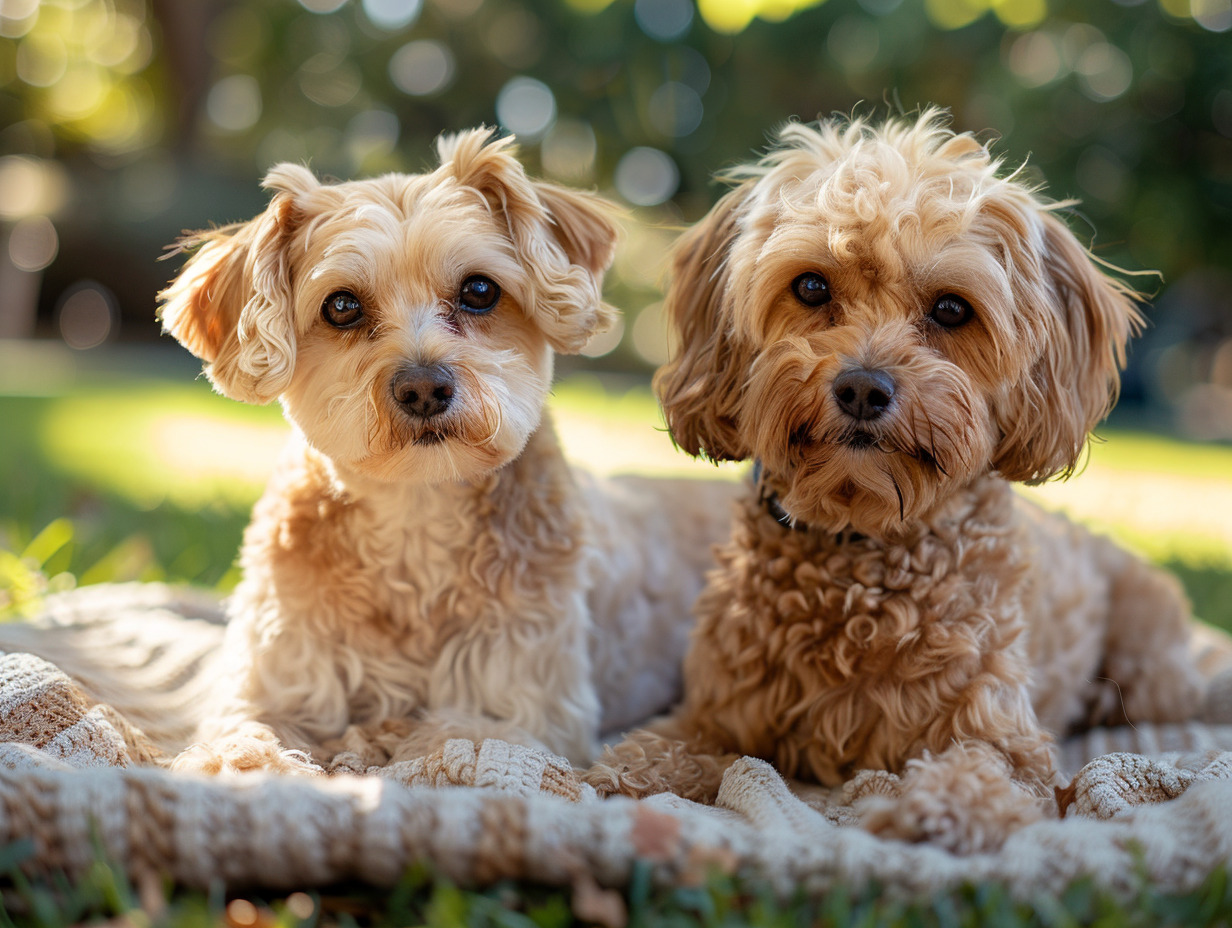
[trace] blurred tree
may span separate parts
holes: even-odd
[[[1232,0],[438,0],[0,0],[0,220],[8,231],[28,214],[6,206],[6,179],[36,167],[69,193],[42,210],[56,225],[58,254],[44,273],[39,320],[49,328],[65,293],[90,277],[120,304],[129,337],[152,333],[153,293],[172,270],[152,259],[181,229],[247,217],[262,207],[258,176],[278,160],[308,161],[320,174],[350,176],[426,166],[436,134],[481,123],[498,124],[518,134],[531,169],[623,196],[652,227],[698,218],[719,192],[709,179],[714,170],[751,157],[783,120],[844,112],[910,111],[927,102],[950,107],[958,128],[979,131],[1015,166],[1025,160],[1053,197],[1081,199],[1082,234],[1103,258],[1130,269],[1157,269],[1187,296],[1151,351],[1200,326],[1212,348],[1186,356],[1187,378],[1232,392],[1232,364],[1218,360],[1232,328]],[[624,339],[605,363],[628,367],[658,360],[664,342],[653,307],[655,276],[669,234],[645,227],[630,239],[611,282],[613,299],[631,311]],[[1129,391],[1153,389],[1155,374],[1141,372]]]

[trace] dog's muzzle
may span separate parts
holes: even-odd
[[[886,371],[854,368],[841,372],[833,381],[832,392],[841,410],[850,417],[859,421],[872,421],[882,416],[891,406],[896,390],[896,382]]]
[[[407,365],[399,369],[391,381],[391,391],[394,399],[407,414],[417,419],[431,420],[445,413],[454,399],[456,387],[452,370],[444,364],[427,365]]]

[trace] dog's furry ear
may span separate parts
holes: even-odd
[[[533,186],[540,201],[548,211],[554,234],[572,263],[584,267],[601,280],[611,264],[615,254],[619,232],[616,222],[616,209],[612,204],[597,195],[537,180]]]
[[[529,179],[517,157],[513,138],[496,139],[492,130],[478,129],[438,138],[437,148],[443,171],[453,174],[458,182],[482,192],[492,209],[505,217],[515,249],[534,280],[534,307],[528,307],[555,350],[565,353],[577,353],[593,335],[611,327],[617,312],[601,300],[602,279],[613,258],[618,235],[614,208],[597,196]]]
[[[262,186],[275,192],[266,211],[249,222],[188,236],[181,242],[181,249],[197,249],[173,282],[160,294],[162,327],[206,363],[205,372],[219,393],[243,402],[265,404],[278,396],[290,383],[296,353],[288,243],[293,231],[303,219],[301,201],[319,183],[306,168],[284,163],[270,170]]]
[[[1135,293],[1126,285],[1102,272],[1084,247],[1057,217],[1041,211],[1043,248],[1044,298],[1053,304],[1034,308],[1045,320],[1043,353],[1024,384],[1013,385],[1007,402],[999,409],[999,424],[1004,435],[994,465],[1007,479],[1036,484],[1056,475],[1069,475],[1078,463],[1091,429],[1109,413],[1118,395],[1128,340],[1140,330],[1144,322],[1134,303]]]
[[[654,384],[674,443],[694,456],[702,455],[714,461],[746,459],[750,453],[737,425],[737,410],[749,363],[748,351],[739,347],[733,333],[730,306],[728,255],[737,233],[738,212],[753,186],[752,180],[724,195],[709,213],[684,234],[674,249],[671,280],[665,299],[665,309],[677,346],[677,354],[655,373]]]

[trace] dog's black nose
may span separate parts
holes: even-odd
[[[844,371],[834,380],[833,393],[841,409],[854,419],[866,421],[878,418],[889,408],[897,387],[892,377],[884,371],[858,368]]]
[[[447,410],[455,394],[455,382],[452,370],[442,365],[416,365],[403,367],[395,375],[391,384],[393,397],[409,414],[423,419],[429,419],[439,416]]]

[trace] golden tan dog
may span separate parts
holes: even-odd
[[[667,305],[681,348],[655,381],[673,436],[692,455],[759,462],[730,541],[698,605],[699,620],[685,664],[685,699],[672,715],[631,736],[590,771],[600,790],[640,795],[670,789],[708,802],[735,754],[769,758],[784,774],[837,786],[865,767],[903,774],[901,797],[872,801],[863,811],[867,828],[964,852],[997,845],[1011,828],[1044,814],[1055,783],[1051,736],[1094,723],[1189,719],[1203,700],[1203,681],[1189,654],[1189,613],[1176,581],[1104,540],[1016,498],[1010,482],[1036,483],[1074,470],[1092,428],[1115,401],[1127,340],[1141,323],[1127,287],[1101,272],[1055,212],[970,136],[954,134],[936,110],[916,120],[787,125],[770,154],[728,178],[736,185],[678,245]]]
[[[614,317],[599,291],[617,239],[610,208],[596,197],[527,178],[510,145],[478,130],[440,139],[440,166],[431,172],[323,186],[306,168],[281,164],[267,175],[273,201],[256,220],[194,237],[195,254],[162,296],[164,327],[205,362],[216,390],[245,403],[280,401],[294,431],[292,442],[255,511],[241,550],[243,578],[229,605],[225,667],[192,747],[176,763],[191,769],[308,769],[347,749],[374,763],[425,752],[450,736],[499,737],[545,747],[580,763],[592,759],[599,731],[624,727],[665,708],[676,696],[690,610],[712,542],[725,536],[734,486],[634,479],[601,484],[567,467],[543,410],[556,352],[575,352]]]

